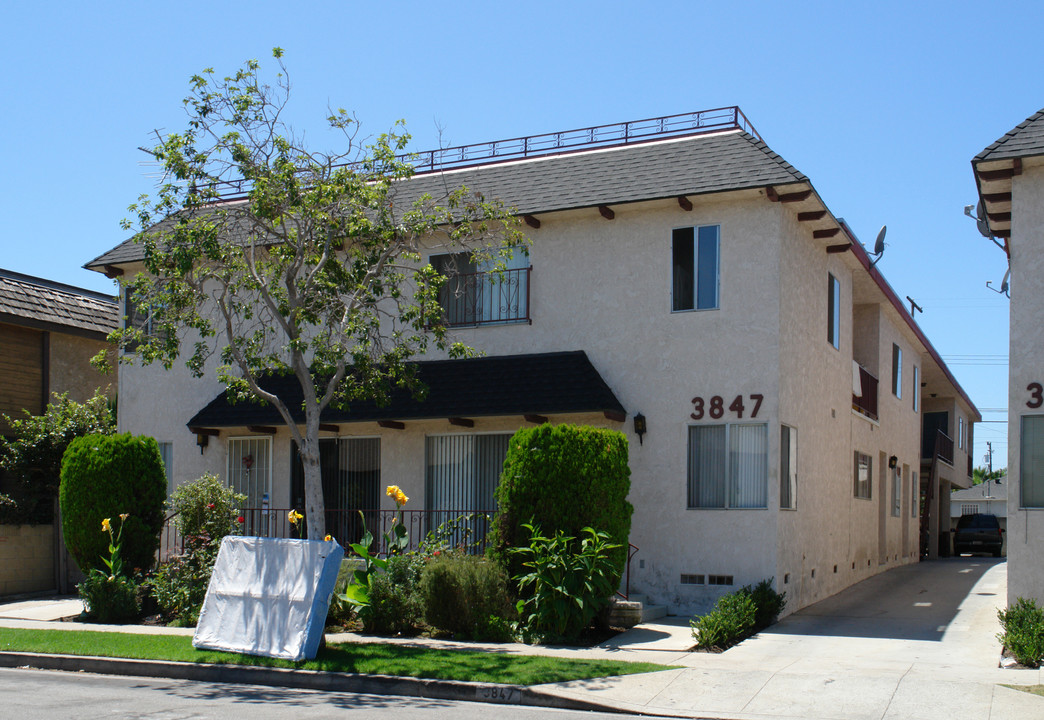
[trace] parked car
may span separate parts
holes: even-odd
[[[960,516],[958,520],[953,536],[954,555],[959,555],[963,553],[984,552],[990,552],[995,557],[1000,557],[1002,552],[1003,535],[996,515],[979,513]]]

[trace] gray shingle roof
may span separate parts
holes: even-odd
[[[807,178],[759,140],[744,132],[737,130],[682,138],[674,138],[613,148],[579,151],[535,159],[490,164],[464,169],[417,175],[397,189],[396,200],[401,206],[426,192],[437,198],[445,194],[445,188],[465,186],[491,199],[496,197],[520,214],[533,214],[617,204],[806,182]],[[92,270],[141,259],[140,247],[130,239],[85,265]]]
[[[1044,108],[1028,118],[982,151],[973,159],[973,163],[985,161],[1020,158],[1044,155]]]
[[[118,328],[119,322],[118,306],[115,298],[91,291],[6,270],[0,269],[0,318],[9,321],[21,319],[34,326],[58,326],[82,332],[106,334]]]

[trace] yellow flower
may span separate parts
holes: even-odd
[[[303,518],[304,516],[295,509],[288,512],[288,520],[291,524],[296,526]]]
[[[126,520],[126,519],[129,515],[129,513],[123,513],[119,515],[121,522]]]
[[[332,537],[330,534],[326,534],[324,538],[325,543],[326,542],[328,542],[332,541]]]
[[[111,529],[110,518],[104,518],[102,521],[102,528],[103,532],[109,532]]]
[[[408,502],[409,498],[400,490],[395,497],[395,501],[399,507],[403,506]]]
[[[400,488],[396,485],[388,485],[386,491],[386,495],[394,498],[397,494],[401,492]]]

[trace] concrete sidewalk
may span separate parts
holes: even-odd
[[[973,558],[953,558],[903,567],[877,576],[790,616],[767,631],[722,654],[692,652],[693,642],[687,618],[669,618],[639,626],[597,648],[564,648],[482,644],[404,639],[390,642],[512,653],[645,661],[682,667],[655,673],[536,686],[518,693],[540,704],[609,709],[635,714],[709,718],[808,718],[828,720],[943,717],[958,720],[1044,719],[1044,699],[1001,686],[1044,684],[1044,670],[999,670],[997,609],[1006,596],[1006,565],[1001,561]],[[188,633],[192,630],[46,622],[46,602],[31,601],[0,607],[0,626]],[[373,642],[373,637],[345,634],[327,636],[330,642]],[[52,614],[65,618],[71,605],[55,605]],[[478,698],[478,689],[450,683],[446,687],[462,689]],[[398,683],[396,693],[401,695],[410,683]]]

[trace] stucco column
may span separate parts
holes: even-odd
[[[952,484],[945,480],[940,480],[939,493],[939,516],[938,514],[940,533],[940,555],[944,557],[950,557],[952,554],[952,545],[950,528],[951,500]]]
[[[936,484],[935,490],[932,494],[929,512],[929,516],[928,559],[937,559],[939,555],[938,551],[939,547],[939,522],[940,494],[942,483],[939,479],[929,479]]]

